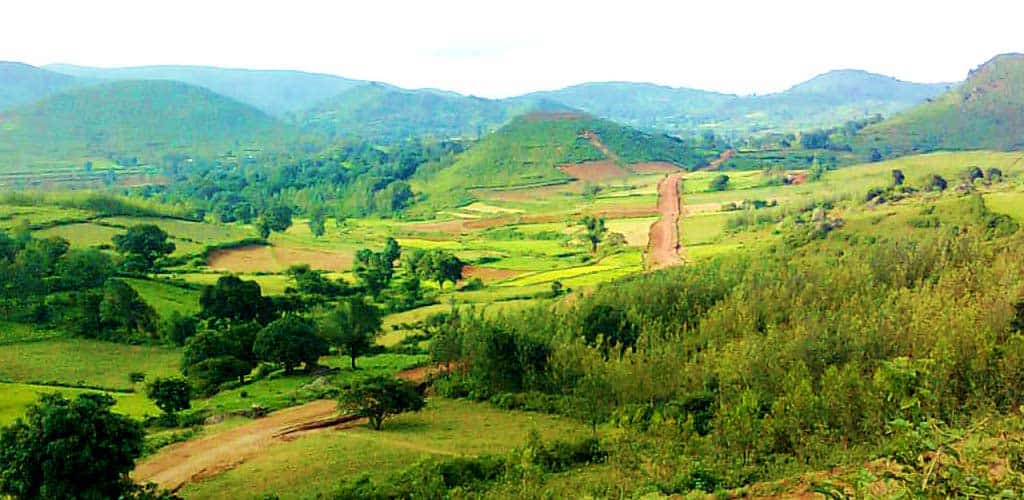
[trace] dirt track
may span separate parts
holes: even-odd
[[[647,264],[649,269],[659,269],[681,264],[678,224],[681,212],[681,206],[678,185],[686,173],[678,172],[667,176],[658,183],[658,211],[661,216],[651,227],[649,235],[647,254]]]
[[[209,478],[232,469],[264,452],[267,448],[293,439],[299,435],[362,423],[365,419],[353,420],[340,425],[309,429],[302,428],[323,421],[330,421],[338,417],[337,404],[334,400],[320,400],[274,412],[267,416],[222,432],[167,446],[137,465],[132,476],[138,482],[153,482],[164,488],[176,491],[187,483]],[[398,376],[406,380],[415,381],[425,380],[434,369],[427,367],[402,371]]]

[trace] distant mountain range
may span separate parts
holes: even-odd
[[[926,103],[908,110],[880,123],[865,128],[857,137],[857,147],[863,150],[877,149],[886,156],[938,150],[987,149],[1009,150],[1024,149],[1024,54],[1004,54],[994,58],[972,71],[965,82]]]
[[[507,99],[492,100],[432,89],[407,90],[386,84],[304,72],[236,69],[190,66],[153,66],[105,69],[61,64],[38,68],[8,62],[0,68],[0,111],[73,87],[117,80],[172,80],[202,87],[256,108],[300,128],[337,135],[392,139],[416,136],[480,135],[495,129],[515,115],[536,110],[575,109],[642,129],[687,135],[708,127],[727,133],[746,134],[767,131],[788,131],[837,125],[845,121],[878,113],[889,115],[919,103],[944,91],[948,84],[917,84],[856,70],[831,71],[780,93],[758,96],[739,96],[699,90],[626,82],[587,83],[553,91],[537,92]]]

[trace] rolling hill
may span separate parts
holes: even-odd
[[[319,104],[295,117],[295,122],[308,129],[323,132],[333,136],[355,136],[390,141],[420,136],[432,136],[442,138],[470,135],[476,137],[484,135],[509,119],[512,109],[504,102],[432,90],[408,90],[379,83],[370,83],[357,86]]]
[[[922,84],[899,81],[893,78],[857,70],[840,70],[823,74],[780,93],[757,96],[739,96],[685,88],[674,88],[642,83],[617,82],[589,83],[558,90],[530,94],[516,99],[544,97],[601,117],[640,128],[679,133],[693,133],[702,128],[712,128],[718,131],[743,134],[767,131],[788,131],[837,125],[849,120],[879,113],[888,115],[922,102],[947,88],[947,84]]]
[[[456,159],[452,165],[434,169],[424,169],[415,177],[416,187],[427,194],[433,205],[463,203],[472,199],[470,189],[537,185],[570,181],[570,175],[556,167],[565,166],[586,167],[597,161],[610,162],[627,174],[633,164],[649,162],[667,162],[682,167],[697,166],[706,160],[704,152],[698,151],[685,141],[661,134],[651,134],[582,113],[569,111],[553,112],[547,111],[522,114],[494,133],[485,137]]]
[[[24,63],[0,61],[0,112],[18,106],[28,104],[60,91],[79,85],[83,83],[77,78],[35,67]]]
[[[1012,150],[1024,148],[1024,54],[1004,54],[996,57],[972,71],[964,83],[926,103],[863,130],[858,136],[856,144],[862,150],[877,149],[886,155],[938,150],[987,149]]]
[[[306,109],[324,100],[331,98],[364,82],[331,75],[281,70],[260,70],[236,69],[196,66],[153,66],[118,68],[98,68],[60,64],[45,66],[49,70],[69,75],[100,80],[173,80],[205,88],[259,109],[269,114],[280,117],[290,113]]]
[[[51,96],[33,104],[0,113],[0,168],[28,166],[38,161],[66,161],[89,157],[137,157],[140,162],[154,161],[167,153],[221,154],[229,150],[266,147],[292,137],[292,130],[261,111],[201,88],[171,81],[123,81],[78,88]]]

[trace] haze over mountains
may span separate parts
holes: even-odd
[[[916,84],[861,71],[847,70],[830,72],[795,86],[785,92],[761,96],[739,96],[709,91],[626,82],[597,82],[499,100],[486,99],[430,89],[408,90],[381,83],[353,80],[337,76],[289,71],[248,70],[189,66],[155,66],[104,69],[62,64],[41,68],[9,64],[0,85],[0,95],[18,96],[0,99],[0,112],[73,86],[83,86],[111,80],[172,80],[202,87],[254,107],[293,125],[336,135],[376,136],[385,131],[392,136],[439,135],[474,135],[494,129],[518,113],[539,109],[573,108],[636,127],[688,135],[703,127],[741,133],[825,126],[877,113],[888,115],[935,96],[947,88],[946,84]]]
[[[831,71],[777,94],[744,96],[631,82],[590,83],[506,99],[486,99],[433,89],[409,90],[386,84],[312,73],[176,66],[107,69],[62,65],[40,68],[18,63],[0,63],[0,162],[26,167],[37,160],[79,162],[84,158],[148,154],[142,161],[154,161],[164,154],[220,154],[252,148],[259,150],[297,142],[304,137],[319,141],[349,138],[385,143],[417,137],[441,139],[483,137],[520,115],[532,112],[580,111],[638,129],[687,137],[709,129],[726,138],[770,132],[789,133],[840,126],[845,122],[879,114],[892,118],[864,130],[855,143],[859,150],[879,149],[887,154],[954,147],[1012,149],[1022,146],[1024,55],[1010,54],[997,57],[975,71],[962,86],[911,83],[858,70]]]

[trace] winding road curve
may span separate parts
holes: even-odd
[[[647,252],[647,267],[651,270],[655,270],[682,264],[683,260],[680,255],[680,243],[678,225],[682,210],[680,195],[678,188],[680,182],[685,176],[685,171],[669,174],[658,183],[658,210],[660,217],[650,228]]]

